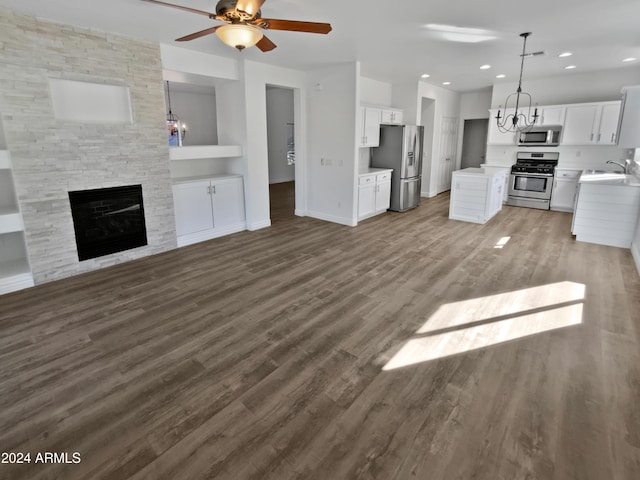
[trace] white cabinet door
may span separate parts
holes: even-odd
[[[375,182],[370,182],[372,183],[359,185],[358,190],[358,218],[361,219],[373,215],[376,210],[376,186]]]
[[[569,212],[573,211],[578,185],[578,179],[566,179],[556,178],[554,182],[550,204],[551,210],[556,210]]]
[[[362,132],[360,140],[361,140],[360,147],[375,147],[379,146],[381,115],[381,109],[369,107],[361,107],[361,116]]]
[[[600,110],[600,105],[595,104],[567,106],[566,115],[561,144],[564,145],[585,145],[592,144],[595,140],[595,127],[599,118]]]
[[[597,134],[596,142],[601,145],[616,145],[616,137],[621,106],[619,102],[607,104],[602,105],[598,135]]]
[[[560,106],[551,106],[549,107],[543,107],[539,109],[539,116],[537,124],[541,126],[552,125],[564,125],[566,112],[566,107]]]
[[[173,193],[176,224],[176,232],[178,236],[197,232],[213,228],[213,223],[212,208],[210,190],[210,180],[192,182],[173,185]]]
[[[375,209],[376,212],[383,212],[389,209],[390,205],[391,182],[382,182],[376,184]]]
[[[381,109],[381,124],[402,124],[403,120],[403,111],[399,110]]]
[[[499,131],[495,117],[497,116],[498,109],[490,110],[489,126],[487,144],[492,145],[515,145],[516,141],[516,132],[511,132],[503,133]],[[500,109],[502,119],[505,114],[513,114],[513,108],[507,111]]]
[[[213,226],[217,229],[237,225],[245,221],[245,217],[243,183],[242,178],[232,178],[234,179],[214,180],[211,183],[213,209]]]

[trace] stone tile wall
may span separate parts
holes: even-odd
[[[165,105],[159,45],[119,36],[43,21],[0,8],[0,114],[4,123],[7,145],[11,155],[18,199],[25,223],[26,240],[35,283],[41,283],[176,248],[176,238],[169,163],[169,154],[165,130]],[[149,246],[82,262],[78,262],[68,191],[127,185],[142,184]],[[86,124],[55,120],[48,82],[49,77],[130,87],[134,124]]]

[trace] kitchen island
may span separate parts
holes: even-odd
[[[450,202],[449,217],[451,219],[483,224],[487,222],[502,209],[502,205],[504,194],[506,169],[484,168],[471,167],[453,172]]]
[[[630,248],[636,229],[640,208],[640,179],[634,176],[621,173],[596,170],[585,170],[580,176],[572,227],[572,232],[578,241],[625,248]]]

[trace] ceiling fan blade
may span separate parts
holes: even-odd
[[[262,38],[256,45],[262,52],[267,52],[272,50],[276,48],[276,46],[268,37],[264,36]]]
[[[262,5],[264,4],[265,0],[238,0],[236,4],[236,10],[247,14],[251,16],[251,18],[255,17],[258,13]]]
[[[275,30],[282,30],[303,32],[312,33],[325,34],[329,33],[332,29],[331,25],[327,23],[297,21],[261,18],[254,20],[254,23],[268,29]]]
[[[215,33],[215,31],[221,26],[215,26],[217,27],[213,27],[181,37],[175,40],[175,41],[180,42],[193,40],[210,34]]]
[[[141,0],[146,2],[151,3],[157,4],[174,8],[197,14],[203,15],[213,19],[217,19],[217,15],[213,13],[195,9],[178,5],[168,3],[155,0]]]

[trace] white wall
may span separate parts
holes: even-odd
[[[461,121],[469,119],[482,119],[489,118],[489,111],[491,103],[493,89],[491,88],[481,90],[472,92],[462,93],[460,97],[460,117]]]
[[[295,166],[287,164],[287,154],[288,146],[287,141],[290,124],[294,124],[294,99],[293,90],[277,87],[267,87],[266,93],[267,119],[269,184],[292,181],[295,179]]]
[[[364,77],[360,77],[359,102],[362,104],[370,104],[391,107],[396,105],[392,105],[392,84]]]
[[[568,103],[581,103],[585,102],[619,100],[621,96],[621,87],[629,85],[636,85],[640,76],[640,67],[629,67],[599,72],[575,73],[567,73],[566,75],[531,79],[523,78],[523,90],[531,95],[534,104],[543,105],[550,105]],[[507,95],[515,91],[517,87],[517,82],[495,83],[493,88],[491,104],[496,109],[499,105],[503,105]]]
[[[266,86],[271,85],[294,89],[294,105],[296,157],[295,179],[296,183],[296,215],[305,215],[308,186],[306,182],[306,161],[307,141],[306,137],[307,99],[307,76],[303,72],[246,60],[244,64],[244,100],[246,107],[245,129],[247,138],[245,154],[245,192],[247,212],[247,226],[249,230],[259,229],[270,225],[267,118],[266,113]],[[217,102],[221,102],[219,93]],[[222,139],[219,125],[219,135]]]
[[[351,63],[333,66],[308,72],[307,76],[308,86],[308,177],[313,180],[308,183],[308,215],[312,217],[354,226],[357,222],[357,197],[356,182],[358,150],[356,139],[356,120],[359,109],[359,63]]]
[[[198,145],[218,145],[216,101],[215,92],[213,88],[208,92],[192,92],[184,91],[180,85],[171,83],[170,87],[172,112],[187,126],[187,132],[183,141],[183,146]]]
[[[420,81],[418,84],[418,91],[417,100],[414,107],[418,112],[417,124],[422,124],[422,98],[431,99],[435,100],[434,107],[433,146],[429,156],[426,152],[423,159],[422,196],[426,196],[431,197],[437,195],[437,189],[438,171],[439,165],[438,160],[440,148],[439,142],[441,131],[441,124],[443,116],[459,118],[461,94],[443,88]]]
[[[460,110],[458,132],[458,144],[454,170],[460,169],[461,167],[465,120],[485,119],[489,117],[489,111],[491,103],[492,92],[492,88],[488,88],[482,90],[471,92],[462,93],[460,97]]]

